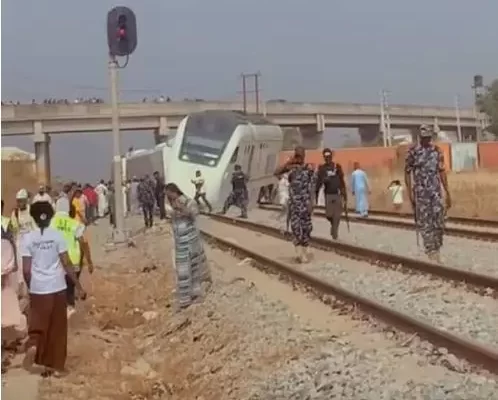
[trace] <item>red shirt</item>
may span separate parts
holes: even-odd
[[[87,197],[88,201],[91,206],[97,206],[98,204],[98,197],[94,189],[90,187],[83,189],[83,194]]]

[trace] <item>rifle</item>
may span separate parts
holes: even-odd
[[[348,211],[348,206],[347,201],[345,198],[344,205],[344,213],[347,227],[348,231],[349,233],[350,231],[350,227]]]
[[[286,216],[286,232],[289,233],[290,223],[290,210],[289,203],[287,203]]]
[[[420,241],[419,237],[420,235],[418,225],[418,217],[416,201],[416,197],[414,193],[413,194],[413,199],[414,199],[412,204],[414,211],[414,218],[416,237],[416,241],[417,247],[420,247]]]

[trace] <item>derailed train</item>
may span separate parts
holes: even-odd
[[[159,171],[165,176],[166,182],[174,182],[189,196],[193,196],[195,191],[191,181],[198,169],[205,180],[205,189],[208,200],[216,207],[221,206],[231,190],[231,174],[238,163],[249,177],[248,188],[250,201],[259,200],[263,194],[275,193],[273,189],[277,182],[273,174],[277,166],[279,154],[283,145],[283,133],[281,127],[260,116],[246,115],[238,112],[211,110],[191,114],[184,118],[179,125],[174,139],[153,149],[129,156],[124,159],[125,176],[129,178]]]

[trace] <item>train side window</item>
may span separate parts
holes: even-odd
[[[231,165],[232,164],[235,163],[238,157],[238,155],[239,147],[237,147],[234,152],[230,160]]]

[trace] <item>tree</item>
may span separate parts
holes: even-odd
[[[486,87],[486,90],[484,94],[478,101],[478,105],[481,111],[487,115],[490,119],[490,125],[485,129],[488,131],[497,137],[498,137],[498,79],[495,79],[490,85]]]

